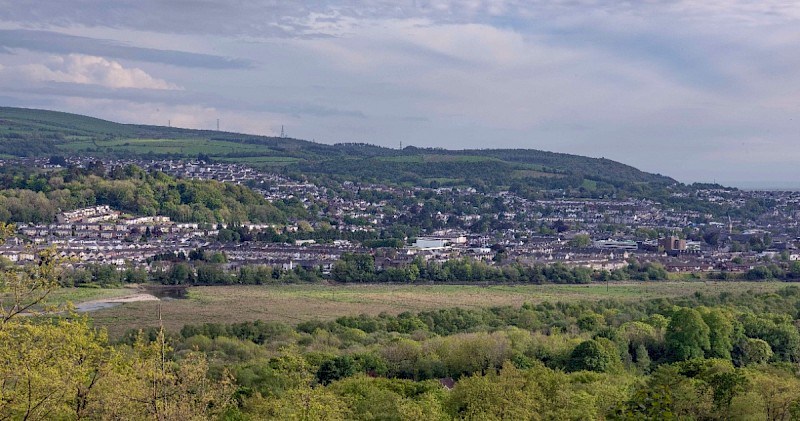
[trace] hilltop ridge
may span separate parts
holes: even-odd
[[[264,136],[209,130],[199,130],[160,126],[117,123],[92,117],[62,112],[22,108],[0,107],[0,155],[8,157],[44,156],[81,154],[86,156],[156,158],[194,158],[201,156],[216,160],[245,163],[289,173],[296,172],[311,175],[322,175],[355,180],[421,185],[521,188],[575,188],[590,193],[598,189],[629,189],[642,184],[666,186],[678,183],[673,179],[662,175],[648,173],[612,160],[530,149],[474,149],[455,150],[409,146],[401,150],[361,143],[323,144],[300,139]]]

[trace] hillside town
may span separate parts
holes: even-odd
[[[248,265],[267,265],[289,270],[298,266],[328,272],[344,253],[370,253],[379,268],[404,265],[416,258],[440,262],[468,257],[499,266],[512,262],[527,264],[561,264],[600,270],[620,269],[633,261],[660,264],[669,272],[745,272],[772,260],[794,261],[800,259],[798,228],[800,213],[800,192],[746,191],[714,187],[690,193],[675,192],[673,204],[638,198],[590,199],[558,196],[559,191],[541,199],[527,199],[511,191],[481,192],[465,187],[404,187],[351,182],[316,181],[306,178],[262,170],[236,163],[168,160],[106,160],[101,163],[107,171],[133,164],[147,171],[158,171],[177,177],[247,185],[269,201],[299,200],[312,216],[307,220],[295,220],[283,225],[242,223],[236,226],[171,221],[167,216],[129,215],[105,205],[62,211],[50,224],[19,224],[16,237],[0,247],[0,256],[14,263],[33,260],[36,248],[55,246],[70,265],[104,264],[124,268],[133,267],[151,269],[156,255],[188,256],[191,251],[199,249],[225,254],[228,269]],[[737,214],[722,215],[678,208],[674,204],[686,199],[743,210]],[[283,234],[285,241],[233,241],[228,235],[233,229],[253,236]],[[400,242],[389,245],[376,242],[400,225],[407,229]],[[51,169],[55,166],[44,158],[1,162]],[[66,165],[82,167],[93,161],[86,158],[70,158]],[[750,211],[754,203],[762,204],[761,212]]]

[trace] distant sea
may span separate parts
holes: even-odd
[[[720,183],[723,185],[735,187],[744,190],[749,190],[754,191],[754,190],[777,191],[800,191],[800,180],[789,181],[788,179],[783,181],[740,181],[724,183]]]

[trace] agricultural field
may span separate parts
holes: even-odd
[[[231,153],[245,153],[254,154],[263,153],[269,150],[266,146],[225,141],[205,139],[149,139],[139,138],[129,139],[125,138],[105,141],[88,140],[72,142],[59,146],[63,149],[75,152],[88,150],[94,151],[98,148],[111,148],[116,151],[122,151],[140,154],[152,152],[158,154],[180,154],[188,156],[196,156],[201,153],[213,156]]]
[[[788,285],[782,282],[749,283],[745,282],[649,282],[609,284],[608,288],[603,284],[577,285],[502,285],[486,286],[464,285],[285,285],[263,286],[205,286],[188,288],[188,299],[134,302],[89,313],[96,326],[106,327],[113,338],[131,329],[159,326],[159,306],[164,326],[173,332],[188,324],[199,324],[207,322],[228,323],[257,320],[286,322],[292,324],[315,319],[328,320],[347,315],[413,312],[452,307],[475,308],[508,305],[518,307],[525,303],[612,299],[623,301],[634,301],[665,297],[679,297],[696,293],[711,294],[748,291],[761,292],[775,291]],[[116,290],[120,296],[132,290]]]

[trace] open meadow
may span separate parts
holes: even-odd
[[[81,151],[101,149],[110,149],[127,152],[144,154],[150,152],[161,154],[179,154],[185,156],[197,156],[200,152],[213,156],[231,153],[254,154],[262,154],[270,151],[266,146],[220,140],[202,139],[161,139],[133,138],[121,138],[119,139],[98,141],[94,140],[84,140],[70,142],[60,146],[65,150],[73,153]]]
[[[158,301],[131,302],[89,313],[96,326],[106,327],[113,338],[130,329],[158,326],[159,307],[165,328],[175,331],[187,324],[226,323],[260,320],[285,322],[291,324],[314,319],[327,320],[347,315],[412,312],[454,307],[474,308],[509,305],[520,306],[525,303],[612,299],[623,301],[634,301],[665,297],[676,297],[690,295],[697,292],[716,295],[722,292],[772,292],[788,285],[783,282],[648,282],[644,283],[611,283],[607,292],[605,284],[576,285],[388,285],[384,284],[231,286],[205,286],[188,288],[187,299],[169,299]],[[67,297],[74,297],[76,305],[82,301],[106,299],[115,294],[103,294],[101,290],[92,290],[104,297],[79,296],[66,290],[60,293]],[[118,296],[132,293],[131,289],[114,290]]]

